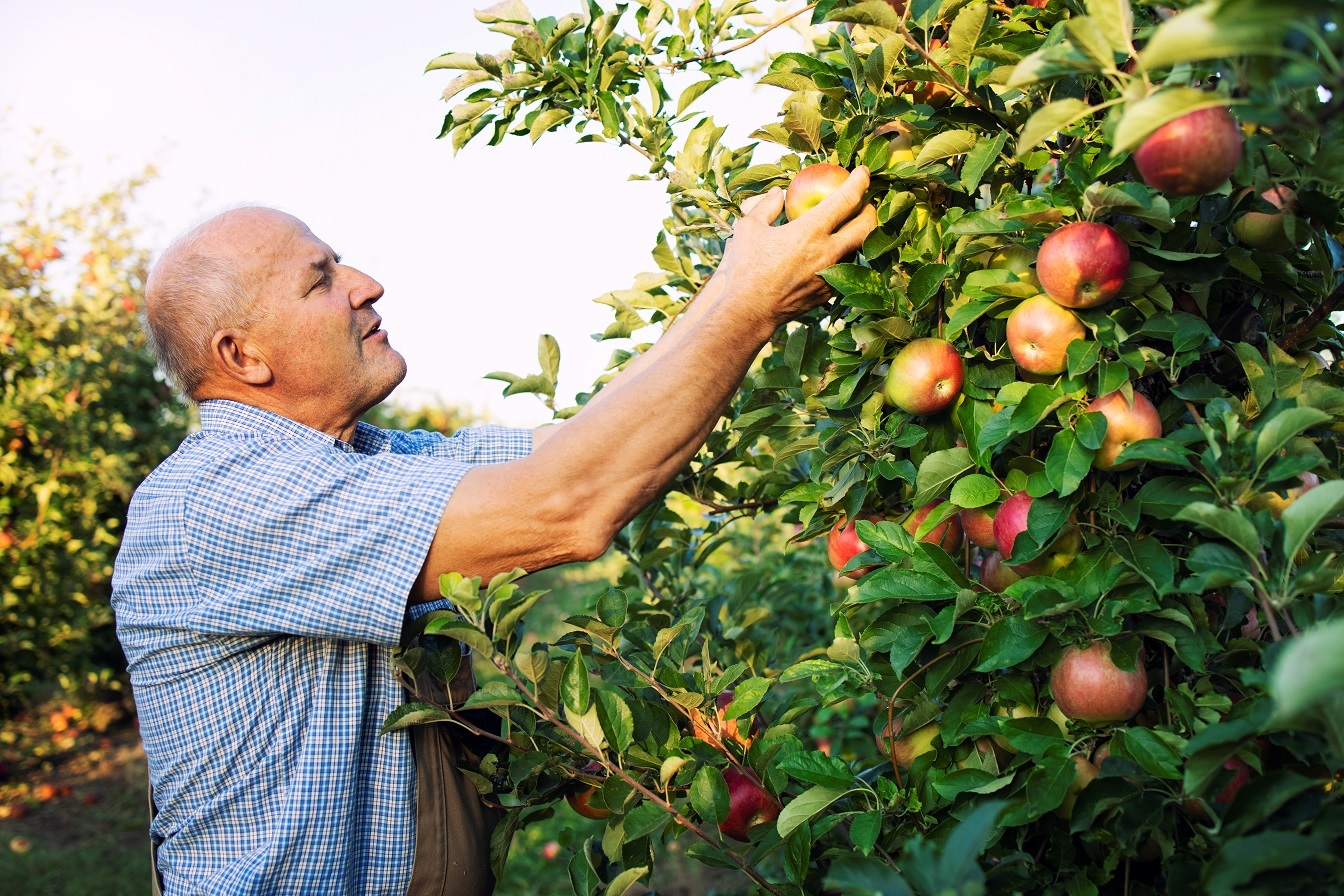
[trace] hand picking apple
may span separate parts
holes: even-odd
[[[406,376],[406,360],[392,347],[375,306],[384,290],[289,214],[257,207],[228,210],[190,231],[160,257],[148,278],[145,309],[159,363],[177,387],[200,405],[202,431],[188,439],[135,496],[115,571],[113,598],[137,696],[159,814],[153,826],[167,890],[197,890],[206,876],[226,875],[272,893],[298,888],[297,869],[322,869],[300,887],[335,892],[436,892],[447,869],[435,844],[413,842],[413,830],[451,831],[456,894],[484,894],[494,887],[487,848],[496,818],[457,770],[448,726],[416,726],[381,736],[367,720],[385,718],[403,697],[391,660],[409,613],[450,607],[439,600],[442,573],[482,576],[599,557],[614,537],[691,460],[775,329],[829,299],[817,272],[855,253],[876,223],[876,211],[861,202],[869,174],[861,169],[837,179],[806,215],[777,227],[784,191],[767,193],[737,224],[720,268],[664,339],[633,362],[571,422],[532,431],[487,427],[454,435],[387,432],[359,421]],[[732,837],[780,809],[763,791],[723,828]],[[249,743],[254,730],[268,731],[272,748],[258,754]],[[594,814],[588,789],[573,794],[576,811]],[[263,847],[238,852],[231,844],[255,833]],[[247,725],[230,722],[246,706]]]

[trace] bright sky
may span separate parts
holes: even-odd
[[[489,0],[400,0],[386,3],[242,0],[224,4],[162,0],[27,2],[0,0],[8,37],[0,57],[0,115],[6,133],[23,137],[0,148],[0,164],[14,171],[33,127],[68,148],[90,192],[153,161],[162,173],[141,202],[148,243],[156,251],[194,221],[227,205],[248,201],[277,206],[301,217],[352,264],[380,279],[387,291],[380,305],[391,341],[407,358],[411,372],[395,398],[414,404],[434,395],[516,425],[543,423],[549,414],[532,396],[501,399],[502,384],[480,378],[492,369],[532,374],[538,333],[555,334],[562,348],[560,400],[567,404],[599,374],[616,344],[591,340],[609,321],[607,309],[590,301],[654,267],[649,255],[666,208],[661,185],[627,180],[643,160],[630,149],[575,142],[572,131],[547,135],[536,145],[515,137],[494,148],[475,142],[455,157],[448,143],[434,140],[447,108],[438,98],[452,73],[421,74],[426,63],[441,52],[503,50],[509,39],[489,32],[471,14]],[[778,89],[726,83],[705,96],[719,123],[732,126],[727,141],[739,146],[753,127],[772,119],[785,95]],[[530,0],[537,17],[577,11],[581,0]]]

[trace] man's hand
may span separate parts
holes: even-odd
[[[758,320],[768,337],[777,327],[826,302],[831,290],[816,273],[857,253],[865,238],[877,225],[876,209],[861,202],[869,181],[868,169],[860,166],[835,192],[798,219],[776,227],[773,223],[784,207],[784,192],[777,187],[755,203],[734,228],[725,256],[713,278],[725,302],[730,302],[746,320]]]

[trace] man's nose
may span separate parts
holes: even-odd
[[[382,285],[373,278],[354,268],[349,268],[350,272],[354,279],[349,295],[352,307],[358,308],[377,302],[383,295],[384,291]]]

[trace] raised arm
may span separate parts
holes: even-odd
[[[799,220],[773,227],[784,202],[780,192],[770,194],[737,223],[724,260],[706,288],[713,298],[673,328],[676,338],[665,348],[647,354],[622,373],[620,387],[564,425],[553,429],[529,457],[505,464],[475,468],[464,477],[447,506],[416,588],[415,598],[437,597],[437,575],[450,571],[486,576],[515,567],[535,570],[560,563],[599,557],[618,530],[663,490],[699,449],[745,376],[754,358],[778,327],[826,301],[830,293],[816,272],[853,254],[876,224],[876,211],[860,201],[869,181],[866,169],[859,169],[820,205]]]

